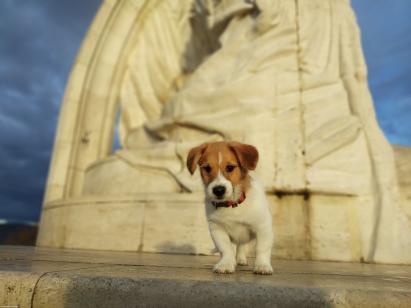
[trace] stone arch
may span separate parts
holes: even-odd
[[[128,56],[131,50],[142,20],[141,16],[144,12],[145,1],[123,1],[107,0],[101,6],[83,42],[72,70],[66,89],[61,109],[58,127],[55,139],[53,156],[45,194],[45,203],[55,200],[64,199],[80,195],[85,168],[94,161],[105,157],[110,153],[111,149],[115,116],[118,106],[118,93],[125,70]],[[150,5],[155,5],[157,1],[150,1]]]

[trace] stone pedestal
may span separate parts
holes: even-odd
[[[398,149],[399,187],[397,179],[394,154],[378,125],[367,83],[367,71],[360,44],[359,30],[348,0],[290,0],[222,1],[200,0],[183,1],[165,0],[105,0],[102,5],[86,37],[73,69],[64,98],[46,190],[38,240],[38,246],[135,251],[211,254],[213,246],[208,233],[202,201],[201,183],[198,177],[191,178],[185,167],[185,156],[189,149],[205,141],[234,140],[255,145],[259,149],[261,158],[257,171],[264,183],[271,202],[275,236],[273,255],[279,258],[397,263],[411,263],[411,206],[409,200],[409,155],[407,149]],[[121,150],[113,151],[113,138],[120,138]]]

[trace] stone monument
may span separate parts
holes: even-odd
[[[105,0],[84,41],[71,75],[64,98],[45,197],[38,241],[38,246],[93,249],[210,254],[213,248],[205,220],[202,189],[199,176],[191,177],[185,166],[186,153],[192,147],[206,141],[234,140],[255,145],[259,150],[261,158],[257,172],[264,182],[272,207],[275,238],[273,256],[280,258],[397,263],[411,263],[411,207],[408,196],[399,190],[393,152],[378,125],[367,83],[367,72],[361,48],[358,26],[348,0],[183,0]],[[404,192],[409,192],[410,151],[401,147],[399,171],[408,175],[400,180]],[[113,140],[118,138],[122,147],[113,151]]]

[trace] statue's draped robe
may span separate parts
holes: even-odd
[[[238,0],[200,1],[149,0],[142,10],[140,18],[145,18],[140,37],[126,72],[120,97],[121,108],[120,134],[123,148],[115,153],[116,158],[127,164],[129,171],[141,174],[130,193],[137,193],[155,187],[156,192],[190,192],[201,190],[199,177],[194,180],[185,168],[185,158],[189,149],[203,142],[218,140],[234,140],[255,145],[259,150],[261,157],[257,171],[269,192],[337,195],[367,197],[373,209],[366,216],[373,221],[373,229],[363,231],[363,241],[390,241],[395,230],[380,232],[384,225],[390,224],[396,203],[396,186],[392,151],[377,123],[366,79],[366,67],[362,53],[357,24],[348,0],[313,0],[301,1],[279,0],[242,1]],[[370,260],[375,251],[365,249]],[[377,243],[372,243],[369,247],[378,247]]]
[[[167,171],[186,190],[200,189],[199,183],[192,180],[185,169],[185,154],[190,147],[205,141],[222,139],[235,140],[253,144],[259,148],[261,155],[258,173],[262,176],[269,190],[292,192],[310,191],[356,195],[370,190],[372,167],[368,152],[373,149],[372,143],[382,143],[388,148],[376,122],[366,83],[366,69],[361,51],[356,22],[348,2],[344,0],[330,0],[300,1],[297,8],[294,1],[282,0],[278,1],[257,1],[256,5],[240,1],[224,1],[216,6],[202,2],[173,7],[172,1],[154,1],[158,8],[152,11],[153,16],[142,29],[141,43],[130,63],[130,71],[126,79],[121,99],[123,105],[122,140],[124,148],[116,154],[135,167],[144,166]],[[377,130],[381,140],[367,140],[367,130]],[[191,13],[191,23],[181,21]],[[369,113],[363,115],[361,109]]]

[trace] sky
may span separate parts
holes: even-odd
[[[73,63],[82,40],[102,0],[0,0],[0,219],[23,221],[37,221],[40,215],[41,207],[60,106],[66,83]],[[411,0],[351,0],[362,32],[362,40],[369,73],[369,82],[374,101],[379,123],[391,143],[411,146]]]

